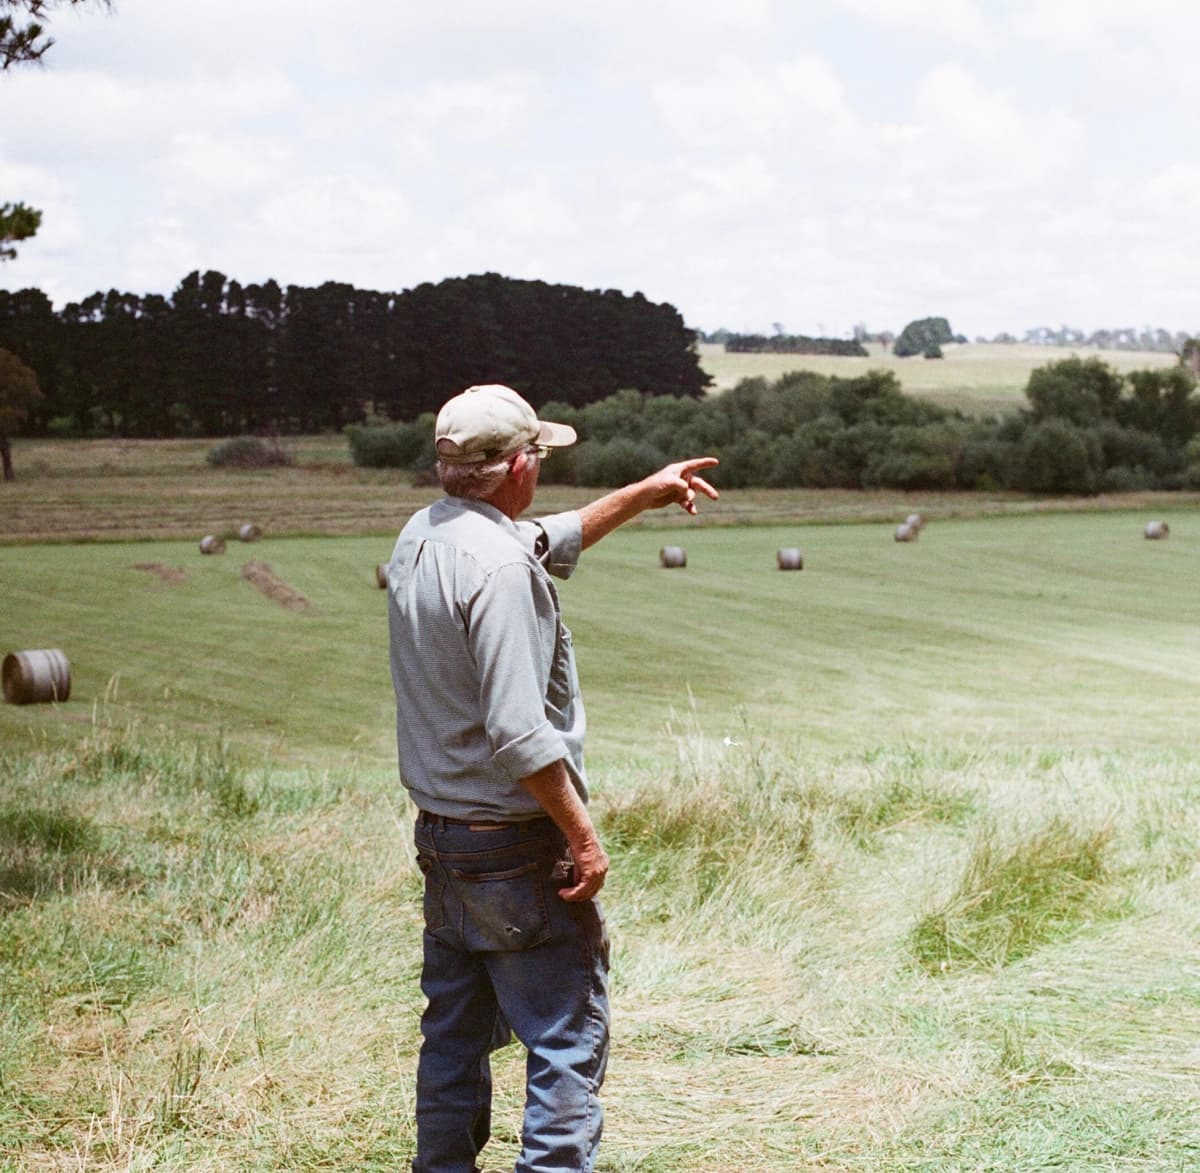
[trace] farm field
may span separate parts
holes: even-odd
[[[588,701],[593,805],[614,863],[605,901],[614,942],[614,1045],[600,1173],[779,1170],[1184,1170],[1200,1161],[1200,975],[1193,946],[1200,927],[1200,761],[1192,745],[1200,669],[1200,521],[1193,501],[1152,502],[1171,539],[1144,541],[1145,502],[1063,513],[1016,501],[933,512],[918,543],[891,541],[907,499],[779,515],[780,499],[745,496],[720,524],[673,526],[670,513],[607,538],[561,588]],[[274,537],[202,558],[193,539],[10,543],[0,553],[5,648],[64,647],[72,664],[72,696],[67,704],[0,707],[0,1168],[240,1170],[404,1167],[412,1153],[411,1100],[420,1011],[418,877],[409,846],[408,808],[393,774],[383,597],[373,580],[391,533]],[[494,1056],[499,1100],[485,1168],[510,1166],[519,1141],[521,1059],[515,1047]],[[774,553],[785,544],[804,550],[803,571],[779,572]],[[686,547],[687,568],[659,568],[662,544]],[[343,509],[330,481],[324,506]]]
[[[720,344],[701,343],[699,349],[702,368],[714,379],[713,391],[727,390],[743,378],[761,376],[773,380],[793,370],[812,370],[822,374],[853,378],[874,369],[893,370],[906,392],[973,415],[1000,414],[1024,405],[1024,388],[1033,369],[1076,355],[1084,359],[1095,356],[1121,372],[1172,366],[1179,360],[1172,353],[1063,348],[1024,344],[950,344],[943,347],[944,359],[898,358],[875,343],[867,346],[870,358],[726,353]]]
[[[1173,530],[1169,542],[1145,542],[1138,512],[933,520],[919,543],[893,543],[891,523],[634,529],[615,535],[588,555],[578,574],[559,588],[592,698],[594,754],[656,761],[667,721],[688,713],[715,735],[736,737],[740,724],[835,748],[858,747],[882,736],[901,743],[952,736],[1004,745],[1188,746],[1200,677],[1200,605],[1190,588],[1200,551],[1200,527],[1193,513],[1163,513]],[[190,541],[9,546],[0,568],[5,641],[12,648],[61,647],[72,663],[74,700],[63,708],[4,706],[0,728],[6,740],[66,734],[101,700],[177,729],[215,730],[275,760],[338,760],[359,754],[374,765],[390,759],[390,694],[384,659],[384,597],[375,584],[374,567],[390,555],[390,536],[231,541],[224,556],[204,557]],[[299,597],[284,606],[246,574],[257,563]],[[775,568],[775,551],[786,544],[805,551],[806,570],[783,574]],[[688,567],[666,572],[657,563],[661,545],[684,545]],[[1129,718],[1131,693],[1143,702]]]

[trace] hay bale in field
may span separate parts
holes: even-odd
[[[904,524],[919,532],[920,530],[924,528],[926,523],[924,517],[919,513],[912,513],[908,515]]]
[[[253,542],[259,540],[262,535],[262,531],[261,527],[253,523],[247,523],[240,526],[238,535],[240,540],[244,542]]]
[[[1169,535],[1169,527],[1168,523],[1157,520],[1147,523],[1145,530],[1145,538],[1149,540],[1159,540],[1166,539]]]
[[[913,542],[918,540],[919,534],[919,529],[909,525],[908,523],[904,523],[896,527],[894,534],[894,540],[897,542]]]
[[[13,652],[6,655],[0,668],[5,700],[12,704],[23,704],[58,701],[65,702],[70,696],[70,665],[65,654],[60,649],[41,649],[37,650]]]
[[[375,566],[375,572],[376,586],[380,589],[386,589],[388,585],[387,570],[387,564],[380,563]]]
[[[803,570],[803,555],[800,549],[792,547],[790,548],[780,548],[777,552],[777,562],[779,570]]]
[[[683,548],[674,546],[665,546],[660,549],[660,563],[663,568],[676,568],[687,567],[687,557],[686,552]]]
[[[210,534],[202,538],[200,544],[200,552],[205,555],[215,555],[224,553],[226,545],[225,540],[219,536]]]

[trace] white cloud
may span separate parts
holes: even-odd
[[[679,307],[690,325],[763,330],[778,319],[794,329],[902,326],[911,317],[941,312],[970,334],[1063,320],[1087,328],[1154,317],[1172,329],[1199,326],[1188,269],[1200,235],[1200,149],[1195,140],[1200,77],[1190,58],[1200,31],[1200,8],[1175,0],[1013,0],[847,0],[809,7],[772,0],[594,0],[424,5],[365,0],[347,9],[312,0],[209,0],[204,5],[121,0],[111,16],[76,9],[56,14],[47,68],[0,76],[0,199],[22,199],[45,210],[44,228],[0,274],[7,285],[39,285],[58,301],[112,286],[168,293],[190,268],[216,268],[240,280],[347,281],[382,289],[488,270],[597,288],[637,289]]]
[[[913,99],[915,162],[908,170],[940,183],[971,186],[986,185],[996,192],[1035,188],[1069,170],[1085,142],[1080,122],[1063,111],[1041,108],[1023,110],[1009,93],[988,89],[960,64],[936,66],[919,81]]]
[[[729,58],[719,59],[712,74],[696,79],[669,79],[650,86],[650,97],[665,127],[681,145],[695,149],[741,152],[749,142],[804,149],[808,144],[791,137],[800,135],[826,148],[854,131],[857,125],[840,80],[828,63],[810,54],[764,69],[754,69],[748,62]]]
[[[145,152],[185,130],[209,132],[251,118],[260,118],[287,110],[297,99],[297,88],[278,68],[261,74],[140,82],[98,72],[53,72],[24,71],[3,80],[4,103],[35,114],[6,122],[5,139],[14,146],[55,157],[99,157],[117,149]]]
[[[985,48],[992,44],[997,35],[997,30],[981,4],[973,0],[836,0],[840,5],[856,15],[884,26],[914,33],[931,42],[936,42],[944,39],[977,48]]]

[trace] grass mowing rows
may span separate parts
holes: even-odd
[[[620,531],[586,554],[578,573],[561,587],[565,618],[574,631],[591,719],[593,763],[661,762],[672,716],[692,709],[712,736],[737,738],[742,723],[835,749],[885,740],[1124,747],[1189,745],[1200,672],[1200,606],[1192,589],[1200,541],[1193,515],[1170,513],[1171,540],[1147,543],[1138,513],[942,521],[934,518],[917,544],[894,543],[890,524]],[[173,726],[231,738],[276,761],[392,762],[390,683],[387,676],[384,595],[375,585],[374,567],[390,553],[391,537],[265,540],[205,558],[189,543],[152,542],[9,547],[0,565],[6,649],[63,648],[72,666],[72,700],[67,706],[0,707],[0,737],[12,743],[75,737],[99,697]],[[242,576],[250,560],[262,561],[311,604],[304,612],[286,609]],[[804,549],[806,569],[788,573],[775,569],[775,550],[785,545]],[[657,562],[661,544],[685,545],[688,567],[664,571]]]

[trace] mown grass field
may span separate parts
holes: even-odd
[[[731,493],[697,525],[667,511],[606,539],[561,590],[588,701],[593,807],[614,861],[605,901],[613,933],[615,1034],[602,1173],[780,1170],[1188,1170],[1200,1163],[1199,760],[1194,747],[1195,699],[1200,689],[1200,512],[1193,497],[1071,502]],[[313,454],[290,470],[247,476],[203,468],[203,448],[145,446],[134,470],[100,469],[80,446],[73,478],[42,470],[24,483],[63,491],[33,540],[13,523],[0,554],[2,649],[62,647],[72,661],[69,703],[0,708],[0,1170],[390,1170],[407,1166],[419,1011],[419,880],[392,756],[383,598],[373,579],[413,491]],[[498,1119],[484,1168],[511,1167],[520,1122],[521,1055],[497,1053]],[[280,511],[262,541],[201,557],[198,533],[261,517],[268,502]],[[254,559],[309,604],[291,610],[242,575]],[[916,506],[929,518],[918,543],[895,544],[891,528]],[[775,551],[800,546],[805,570],[778,572]],[[687,568],[659,568],[662,544],[686,547]],[[1171,523],[1165,543],[1141,537],[1150,516]],[[89,534],[95,518],[127,519]]]

